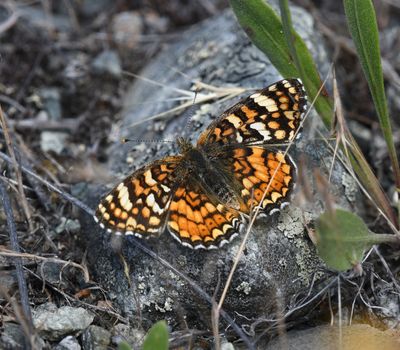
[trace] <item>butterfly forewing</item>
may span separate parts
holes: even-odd
[[[300,125],[301,120],[306,108],[307,99],[301,82],[297,79],[284,79],[254,93],[241,101],[226,111],[200,135],[197,146],[207,148],[208,145],[247,144],[280,144],[289,142],[293,140]]]
[[[96,211],[95,217],[100,223],[104,227],[113,232],[124,234],[134,234],[138,236],[144,236],[157,235],[163,229],[170,201],[173,195],[178,179],[177,169],[181,163],[182,156],[166,157],[136,171],[113,189],[100,203]]]

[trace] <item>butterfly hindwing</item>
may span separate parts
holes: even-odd
[[[173,236],[184,245],[193,248],[208,248],[218,247],[229,241],[238,234],[243,226],[239,212],[231,208],[229,208],[221,202],[212,194],[206,192],[196,181],[190,180],[184,184],[184,186],[178,187],[173,197],[170,205],[168,221],[168,229]]]
[[[279,151],[267,149],[257,146],[242,146],[228,148],[219,161],[224,167],[224,171],[234,174],[235,182],[235,187],[243,201],[240,210],[242,213],[249,214],[254,211],[256,207],[260,206],[260,213],[269,214],[275,210],[280,209],[284,203],[288,202],[290,195],[293,190],[296,173],[296,168],[290,157]]]

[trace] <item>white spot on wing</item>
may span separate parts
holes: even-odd
[[[164,210],[165,209],[161,209],[157,202],[155,200],[154,194],[152,193],[148,195],[146,199],[146,204],[157,214],[163,214]]]
[[[250,125],[250,129],[251,128],[258,131],[259,134],[261,134],[264,140],[271,140],[270,131],[265,129],[265,127],[264,123],[258,122],[259,123],[254,123]]]
[[[164,191],[164,192],[168,192],[166,193],[170,192],[170,188],[169,187],[162,184],[160,185]]]
[[[144,173],[145,177],[145,181],[148,186],[153,186],[157,184],[157,181],[154,180],[152,176],[151,170],[148,170]]]

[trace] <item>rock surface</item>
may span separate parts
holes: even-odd
[[[111,334],[109,331],[98,326],[92,325],[86,329],[82,335],[83,350],[104,350],[108,349],[108,346],[110,342]]]
[[[141,348],[146,334],[143,330],[133,328],[128,325],[120,323],[114,326],[112,330],[112,343],[118,346],[122,341],[127,342],[134,348]]]
[[[58,343],[54,348],[54,350],[81,350],[81,347],[78,341],[75,337],[71,336],[67,336]]]
[[[79,332],[85,329],[93,322],[94,316],[89,312],[83,308],[80,307],[76,308],[68,306],[57,308],[53,303],[48,303],[38,306],[33,312],[33,323],[36,329],[43,338],[50,340],[58,340],[64,336],[71,333]]]
[[[187,113],[140,124],[138,122],[177,105],[165,100],[181,96],[174,88],[190,91],[193,79],[217,86],[239,86],[247,88],[261,88],[282,78],[265,56],[253,46],[238,25],[232,13],[228,11],[199,25],[184,33],[181,39],[162,53],[142,71],[142,76],[155,81],[163,87],[138,80],[127,94],[123,116],[123,136],[133,139],[172,140],[183,134],[193,142],[212,120],[238,100],[218,101],[203,105],[195,112],[189,132],[184,128],[187,122]],[[313,192],[313,201],[305,206],[299,199],[300,195],[295,196],[292,204],[279,213],[267,218],[258,219],[249,237],[244,254],[235,273],[224,307],[242,327],[248,327],[259,319],[272,317],[277,312],[283,312],[290,308],[293,298],[301,292],[307,293],[310,282],[316,275],[321,280],[327,277],[322,270],[323,266],[304,228],[304,220],[309,225],[324,209],[323,201],[316,190],[312,170],[317,167],[324,176],[329,173],[332,157],[324,142],[317,140],[314,134],[318,116],[311,114],[300,139],[289,151],[295,161],[304,160],[305,179]],[[134,318],[140,314],[144,326],[149,326],[158,319],[167,319],[173,329],[186,328],[211,329],[211,308],[180,278],[145,254],[128,238],[123,245],[123,253],[132,271],[133,287],[128,286],[120,261],[110,248],[110,235],[101,231],[89,217],[86,222],[89,251],[88,258],[96,278],[109,292],[109,297],[120,310]],[[218,280],[223,286],[234,261],[242,236],[217,251],[194,251],[180,245],[166,232],[159,237],[143,242],[163,258],[194,280],[210,295],[220,295],[222,287],[218,287]],[[132,170],[127,161],[132,161],[135,169],[154,159],[178,152],[175,144],[155,142],[148,144],[139,144],[128,152],[130,146],[117,144],[110,149],[109,167],[120,179]],[[305,40],[315,58],[322,75],[326,74],[329,62],[320,37],[315,32],[312,18],[303,10],[292,8],[295,28]],[[341,207],[353,209],[356,187],[340,165],[336,164],[333,168],[330,191]],[[98,188],[89,200],[94,208],[100,196],[106,191]]]
[[[9,349],[13,349],[18,350],[24,348],[26,344],[24,335],[21,325],[9,322],[5,322],[2,326],[2,329],[0,337],[0,348]]]

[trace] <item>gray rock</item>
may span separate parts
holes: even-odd
[[[64,268],[63,264],[53,262],[49,261],[45,261],[38,265],[37,270],[37,274],[39,275],[43,278],[48,282],[55,285],[59,285],[62,280],[62,269]]]
[[[0,270],[0,278],[2,290],[3,294],[4,293],[10,294],[15,292],[15,291],[18,287],[18,283],[16,273],[15,271]],[[3,299],[3,295],[0,297],[2,301]],[[1,265],[0,263],[0,267],[2,267]]]
[[[397,290],[397,286],[393,285],[393,282],[389,282],[379,279],[376,281],[374,281],[374,295],[371,299],[374,305],[379,305],[379,308],[376,308],[375,313],[389,329],[397,329],[400,318],[400,307],[398,299],[393,291]]]
[[[46,303],[36,308],[33,312],[33,322],[36,329],[43,338],[54,341],[59,339],[68,334],[73,333],[78,333],[87,328],[92,322],[95,316],[81,307],[76,308],[68,306],[64,306],[60,308],[51,303]]]
[[[65,231],[69,233],[77,233],[80,231],[81,227],[80,221],[76,219],[69,219],[65,217],[61,217],[61,221],[59,225],[55,228],[55,232],[58,234],[65,232]]]
[[[323,350],[335,350],[339,349],[352,350],[374,350],[378,349],[383,350],[396,350],[400,348],[400,336],[393,331],[382,331],[365,324],[354,324],[356,325],[342,327],[342,344],[340,344],[340,334],[337,326],[333,327],[326,325],[300,331],[289,331],[284,337],[275,339],[265,348],[268,350],[312,350],[316,349]]]
[[[221,345],[221,350],[235,350],[235,348],[233,344],[229,342],[222,342]]]
[[[71,336],[67,336],[58,343],[54,348],[54,350],[81,350],[81,347],[78,341],[75,337]]]
[[[158,123],[151,122],[131,125],[177,105],[173,103],[154,103],[179,96],[175,88],[190,90],[192,80],[201,78],[203,82],[221,87],[233,85],[249,88],[261,88],[282,78],[265,56],[253,46],[238,25],[233,15],[229,11],[196,26],[182,35],[181,39],[148,65],[141,75],[166,86],[166,89],[138,80],[126,95],[122,129],[124,135],[132,139],[176,139],[176,135],[187,136],[193,143],[212,120],[238,100],[211,102],[197,110],[193,117],[189,132],[183,129],[188,119],[184,115],[161,119]],[[324,202],[316,190],[312,170],[317,167],[323,174],[328,175],[332,158],[324,143],[309,132],[309,124],[305,124],[303,135],[290,150],[293,159],[298,161],[304,155],[305,180],[310,186],[314,195],[312,203],[302,204],[300,195],[295,196],[293,202],[280,213],[267,218],[258,218],[247,241],[245,252],[234,275],[230,289],[223,307],[234,316],[236,322],[244,327],[250,327],[256,319],[273,318],[277,311],[290,309],[299,294],[307,293],[310,282],[314,277],[322,283],[329,277],[322,272],[323,265],[305,231],[304,224],[310,224],[323,210]],[[97,280],[110,292],[109,296],[122,311],[132,317],[137,317],[140,310],[141,318],[148,321],[147,326],[162,318],[167,319],[171,325],[181,324],[183,315],[188,328],[205,329],[211,327],[211,307],[196,295],[191,287],[182,279],[140,251],[128,237],[123,245],[124,255],[133,272],[133,288],[129,287],[118,259],[110,248],[109,236],[95,227],[90,220],[86,236],[90,245],[89,259]],[[210,295],[216,292],[219,280],[224,284],[235,259],[242,236],[217,251],[193,251],[178,244],[166,231],[158,238],[143,242],[161,257],[192,278]],[[154,159],[178,152],[175,144],[155,143],[137,146],[130,152],[119,144],[111,148],[109,165],[114,173],[129,173],[126,159],[130,157],[135,160],[135,169]],[[314,28],[312,16],[297,8],[293,8],[293,17],[296,29],[307,42],[323,76],[327,71],[329,62],[320,38]],[[331,191],[339,206],[351,209],[356,205],[351,200],[357,192],[355,183],[349,180],[345,170],[336,162],[331,179]],[[311,113],[309,119],[318,125],[318,117]],[[133,104],[140,101],[140,107]]]
[[[123,341],[127,342],[131,345],[133,349],[137,349],[141,348],[143,342],[146,334],[143,330],[133,328],[128,325],[120,323],[114,326],[112,330],[112,343],[116,345]]]
[[[3,349],[16,349],[14,350],[24,349],[26,345],[25,338],[21,325],[9,322],[5,322],[2,326],[3,330],[1,331],[0,340],[0,348]]]
[[[80,52],[75,53],[71,53],[68,57],[67,65],[64,69],[62,73],[63,77],[68,81],[73,81],[72,86],[77,85],[81,82],[83,83],[87,78],[89,70],[89,62],[90,58],[87,54]]]
[[[18,13],[19,17],[23,18],[29,21],[32,26],[45,29],[46,30],[54,29],[63,32],[68,32],[72,29],[70,20],[68,16],[59,15],[52,13],[50,17],[48,15],[42,6],[35,7],[31,6],[23,6],[18,9]]]
[[[82,342],[83,350],[106,350],[110,343],[111,333],[108,331],[100,327],[95,325],[91,325],[86,329],[82,335]]]
[[[61,97],[60,94],[59,89],[52,87],[47,87],[39,90],[39,94],[41,98],[43,105],[44,108],[47,112],[50,119],[54,120],[58,120],[62,119]]]
[[[125,11],[127,12],[122,12],[115,15],[112,21],[112,33],[114,42],[121,48],[125,48],[130,49],[134,48],[137,44],[142,33],[143,29],[143,24],[142,19],[139,13],[132,11]]]
[[[49,152],[51,151],[60,154],[64,151],[66,142],[68,135],[68,134],[64,132],[50,131],[42,131],[40,137],[40,146],[42,151],[45,152]]]
[[[98,15],[103,12],[107,13],[108,11],[112,10],[112,6],[114,5],[114,1],[110,0],[82,0],[84,1],[80,1],[80,10],[84,16],[90,17]]]
[[[94,60],[92,64],[92,68],[95,73],[100,74],[107,74],[114,77],[120,77],[122,70],[120,60],[118,55],[116,51],[107,50],[99,54]]]

